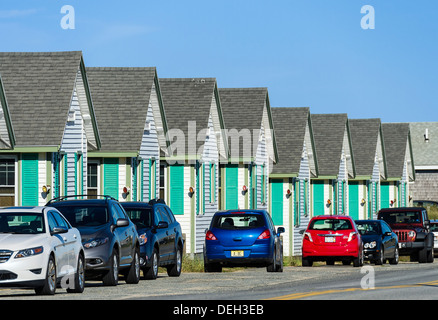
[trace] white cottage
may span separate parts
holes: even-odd
[[[87,190],[88,195],[104,194],[109,195],[121,201],[147,201],[160,197],[160,154],[167,154],[167,140],[166,136],[167,126],[156,68],[111,68],[89,67],[87,72],[94,105],[101,136],[101,149],[89,153],[88,169],[89,175]]]
[[[5,173],[0,182],[6,188],[0,197],[2,205],[43,205],[53,197],[80,194],[86,186],[87,176],[87,152],[100,149],[100,140],[86,74],[85,67],[81,52],[45,52],[43,53],[0,53],[0,72],[3,86],[2,103],[4,120],[0,121],[2,142],[0,153],[0,171]]]
[[[186,239],[185,244],[187,253],[202,253],[205,234],[205,229],[209,226],[212,216],[219,208],[219,162],[228,158],[228,149],[220,101],[215,78],[176,78],[174,79],[160,79],[161,88],[168,126],[168,135],[170,142],[170,154],[161,158],[166,185],[164,192],[164,197],[181,225]]]
[[[309,108],[272,108],[272,115],[279,157],[270,174],[269,184],[270,190],[270,210],[275,225],[284,227],[286,231],[283,235],[283,246],[285,255],[300,255],[302,238],[300,231],[307,227],[310,217],[310,181],[318,175],[316,156]]]

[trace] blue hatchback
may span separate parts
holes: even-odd
[[[223,266],[233,267],[238,266],[244,266],[267,267],[268,272],[283,272],[283,249],[280,237],[280,234],[285,231],[283,227],[279,227],[276,231],[270,215],[264,210],[230,210],[224,211],[216,212],[211,221],[210,228],[206,231],[204,251],[204,268],[205,272],[221,272]]]

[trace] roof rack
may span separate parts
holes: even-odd
[[[80,200],[82,200],[77,198],[81,198],[80,197],[83,199],[88,199],[88,197],[93,197],[92,199],[99,197],[104,198],[104,200],[113,200],[118,201],[118,200],[110,196],[106,195],[87,195],[79,194],[77,195],[61,196],[54,198],[50,200],[46,203],[46,206],[54,202],[63,201],[68,199],[69,198],[73,198]]]
[[[150,200],[148,203],[151,205],[158,203],[166,205],[165,201],[164,200],[159,198],[155,198],[155,199]]]

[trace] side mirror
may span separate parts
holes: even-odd
[[[160,221],[157,226],[157,229],[164,229],[168,228],[168,222],[162,221]]]
[[[305,231],[305,229],[301,229],[300,231],[299,229],[299,234],[303,235]]]
[[[68,232],[68,228],[60,226],[57,226],[56,228],[55,226],[51,232],[50,231],[51,235],[66,233]]]
[[[121,218],[119,219],[118,219],[116,223],[116,227],[125,227],[129,225],[129,221],[130,220]]]
[[[277,230],[277,234],[280,234],[285,232],[285,228],[283,227],[278,227]]]

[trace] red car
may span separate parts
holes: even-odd
[[[362,266],[364,257],[363,252],[363,245],[362,240],[353,219],[348,216],[340,216],[335,215],[331,216],[317,216],[311,219],[307,228],[303,235],[302,250],[302,266],[312,266],[314,261],[326,261],[327,265],[332,265],[336,261],[342,261],[344,265],[348,265],[353,262],[354,267]]]

